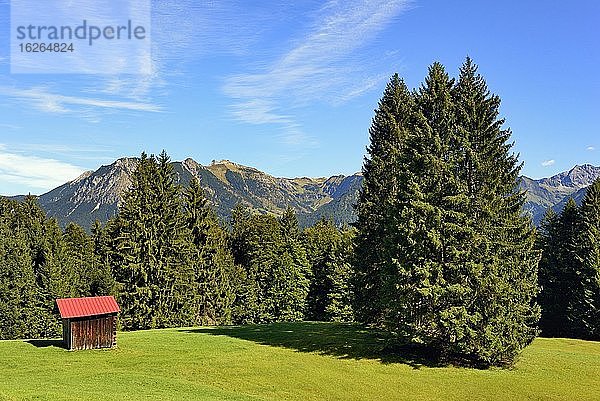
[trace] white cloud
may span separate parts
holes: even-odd
[[[66,163],[58,160],[30,155],[12,153],[6,150],[6,146],[0,144],[0,186],[2,182],[18,184],[23,187],[31,188],[31,192],[41,191],[45,192],[76,178],[85,171],[83,168]]]
[[[34,107],[41,111],[51,113],[66,113],[74,111],[73,106],[77,107],[120,110],[146,112],[160,112],[162,108],[151,103],[128,101],[113,100],[61,95],[49,92],[47,89],[41,87],[26,89],[18,89],[14,88],[0,87],[0,94],[6,95],[15,100],[29,103]]]
[[[0,123],[0,128],[5,129],[14,130],[18,130],[22,128],[21,126],[10,124]]]
[[[555,160],[551,159],[550,160],[546,160],[541,163],[542,166],[545,167],[553,166],[555,164]]]
[[[342,103],[359,96],[371,89],[386,78],[387,74],[368,72],[366,66],[372,61],[356,58],[356,50],[371,40],[399,14],[408,8],[410,1],[402,0],[337,1],[331,0],[319,12],[320,16],[315,20],[312,28],[289,50],[280,55],[271,63],[256,72],[233,75],[226,79],[223,90],[226,95],[235,100],[231,108],[232,115],[240,121],[252,124],[281,124],[283,130],[297,129],[293,118],[287,110],[312,101],[324,101],[333,104]]]
[[[274,102],[257,98],[235,104],[231,108],[231,114],[241,121],[251,124],[271,124],[275,123],[284,124],[289,124],[293,122],[291,116],[277,114]]]
[[[593,146],[589,146],[585,149],[588,151],[595,151],[596,148]]]

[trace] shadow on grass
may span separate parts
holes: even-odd
[[[259,325],[208,327],[180,330],[189,333],[199,333],[220,336],[225,336],[252,341],[258,344],[288,348],[300,352],[315,353],[332,356],[344,359],[369,359],[378,360],[385,364],[400,363],[407,364],[417,369],[424,366],[431,367],[448,366],[439,361],[439,357],[424,349],[415,347],[399,346],[396,342],[394,337],[385,332],[355,324],[310,322],[280,323]]]
[[[64,343],[62,339],[32,339],[30,340],[24,341],[38,348],[43,348],[52,347],[65,349]]]

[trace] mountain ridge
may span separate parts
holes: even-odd
[[[573,197],[579,205],[585,195],[587,187],[600,177],[600,168],[589,164],[583,164],[577,165],[568,170],[549,177],[535,180],[525,176],[522,176],[519,183],[519,188],[527,191],[526,202],[523,208],[532,215],[533,221],[536,226],[540,224],[546,211],[551,208],[557,212],[560,212],[570,197]]]
[[[226,159],[213,161],[207,165],[203,165],[190,158],[172,162],[177,182],[187,186],[193,177],[198,179],[208,199],[212,202],[219,217],[228,222],[232,208],[240,203],[259,213],[269,213],[280,215],[289,205],[297,212],[301,225],[305,226],[313,224],[321,218],[331,218],[339,227],[352,223],[356,218],[353,207],[357,201],[363,178],[360,172],[348,176],[336,175],[329,177],[301,177],[289,178],[272,176],[253,167],[242,165]],[[94,171],[86,171],[76,178],[38,197],[41,206],[50,217],[55,217],[63,227],[71,221],[89,229],[95,220],[104,222],[116,214],[124,193],[131,183],[131,178],[140,158],[122,157],[108,165],[103,165]],[[535,225],[539,225],[547,209],[552,208],[559,212],[571,196],[579,203],[585,195],[587,187],[600,177],[600,167],[584,164],[546,178],[537,179],[521,176],[518,184],[520,189],[527,191],[524,210],[531,215]],[[22,199],[22,196],[16,196],[11,199]]]
[[[317,220],[312,214],[325,215],[332,218],[341,226],[356,219],[351,204],[343,201],[355,182],[363,180],[359,173],[350,176],[336,175],[329,177],[298,177],[294,178],[276,177],[249,166],[245,166],[228,160],[213,161],[208,165],[203,165],[190,158],[184,160],[172,162],[177,182],[187,186],[193,177],[198,179],[207,197],[213,204],[220,218],[228,221],[232,209],[240,203],[259,213],[271,213],[280,215],[289,205],[296,211],[303,225]],[[139,162],[139,158],[123,157],[110,164],[100,166],[96,171],[86,171],[76,178],[38,197],[40,204],[49,216],[56,218],[61,226],[65,226],[70,222],[76,222],[88,230],[96,219],[103,223],[116,214],[124,193],[131,184],[131,177]],[[339,204],[332,213],[323,213],[320,209],[331,202],[337,200]],[[10,198],[22,200],[22,195]]]

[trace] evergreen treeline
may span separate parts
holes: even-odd
[[[352,320],[349,280],[352,230],[337,230],[332,222],[323,220],[305,231],[300,230],[295,213],[290,208],[280,218],[270,215],[254,215],[241,206],[235,210],[231,228],[225,227],[217,218],[198,181],[193,180],[186,189],[178,184],[168,156],[164,151],[158,157],[143,155],[117,215],[105,225],[94,224],[89,235],[79,226],[71,224],[62,232],[54,219],[47,219],[34,197],[27,197],[23,203],[0,198],[0,339],[55,336],[61,332],[55,304],[55,298],[115,294],[121,307],[120,324],[124,330],[183,326],[273,322],[309,319],[332,320]]]
[[[571,198],[559,215],[550,210],[546,215],[541,227],[538,243],[542,253],[539,269],[539,278],[541,290],[539,300],[542,310],[540,326],[543,335],[557,337],[572,337],[585,339],[600,340],[600,180],[590,186],[580,208]]]
[[[55,298],[92,296],[112,293],[114,284],[109,266],[101,261],[95,251],[95,236],[90,237],[78,226],[71,224],[62,232],[55,219],[48,219],[34,197],[28,195],[22,203],[0,197],[0,339],[52,337],[60,333],[60,323],[55,314]]]

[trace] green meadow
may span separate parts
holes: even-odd
[[[284,323],[268,325],[155,330],[118,333],[118,349],[71,352],[61,348],[60,340],[0,341],[0,400],[338,400],[600,400],[600,343],[575,340],[538,338],[524,351],[514,367],[507,369],[480,369],[437,365],[392,350],[384,334],[352,324],[317,323]]]

